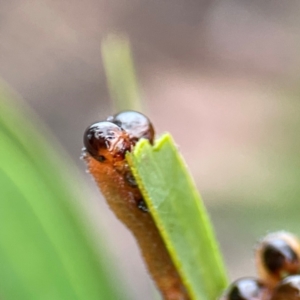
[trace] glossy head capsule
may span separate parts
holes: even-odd
[[[267,291],[265,286],[258,280],[250,277],[251,278],[242,278],[237,280],[231,284],[221,299],[222,300],[259,300],[264,299],[264,295],[265,295]]]
[[[131,140],[135,143],[142,138],[144,138],[150,141],[150,143],[153,143],[155,133],[152,125],[150,121],[146,116],[141,113],[134,111],[123,111],[113,116],[108,118],[108,121],[112,122],[116,124],[126,131],[129,135]]]
[[[300,275],[292,275],[294,276],[289,276],[282,280],[275,289],[271,298],[271,300],[300,300]]]
[[[111,122],[105,121],[103,122],[98,122],[93,124],[87,128],[84,134],[84,143],[86,150],[92,157],[101,162],[116,160],[120,160],[124,159],[126,151],[130,151],[132,146],[128,134],[121,128],[117,125]]]
[[[299,272],[300,266],[300,248],[299,243],[296,237],[290,233],[284,232],[277,232],[279,233],[274,233],[267,236],[261,241],[257,249],[256,254],[256,259],[258,271],[261,278],[267,282],[270,286],[274,286],[283,278],[289,275],[295,274]]]

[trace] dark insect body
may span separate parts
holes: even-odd
[[[259,300],[264,299],[264,296],[267,292],[267,290],[263,283],[258,280],[254,278],[248,277],[250,278],[243,278],[239,279],[231,284],[226,293],[223,297],[222,300]]]
[[[131,231],[137,240],[148,269],[158,288],[166,300],[185,300],[189,299],[178,273],[173,263],[157,228],[155,224],[132,174],[125,159],[126,152],[132,151],[137,141],[142,138],[146,138],[153,143],[154,135],[154,130],[150,121],[144,115],[132,111],[121,113],[109,118],[108,121],[98,122],[92,125],[85,131],[84,140],[86,155],[84,155],[89,171],[95,180],[106,199],[108,204],[117,216]]]

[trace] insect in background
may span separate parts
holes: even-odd
[[[300,246],[299,241],[296,236],[286,232],[279,232],[270,234],[261,240],[256,250],[256,263],[258,272],[261,279],[265,281],[270,288],[274,288],[279,282],[281,280],[288,275],[294,275],[298,273],[300,269]]]
[[[270,234],[263,238],[259,243],[255,251],[256,263],[256,267],[258,272],[259,278],[247,277],[238,279],[231,284],[221,299],[224,300],[300,300],[300,270],[300,244],[298,238],[290,233],[282,231]]]
[[[106,199],[108,204],[117,216],[131,231],[135,237],[139,246],[148,269],[151,275],[162,295],[167,300],[184,300],[189,299],[180,277],[173,263],[157,228],[146,206],[141,193],[126,161],[126,152],[131,152],[134,148],[135,144],[142,138],[148,139],[152,144],[154,140],[154,129],[151,123],[147,117],[140,113],[132,111],[125,111],[110,117],[105,121],[95,123],[88,127],[84,134],[85,155],[84,156],[89,171],[95,180]]]

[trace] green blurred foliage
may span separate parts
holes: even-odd
[[[0,89],[0,228],[0,297],[7,300],[34,299],[44,300],[49,299],[126,299],[126,295],[121,296],[120,285],[113,283],[112,275],[106,263],[105,245],[103,242],[103,253],[98,253],[88,228],[83,221],[84,216],[79,206],[79,189],[80,183],[73,178],[73,167],[66,163],[66,157],[55,151],[55,142],[35,117],[21,101],[17,101],[8,93],[6,88],[1,84]]]

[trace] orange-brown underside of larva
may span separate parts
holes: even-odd
[[[150,214],[139,209],[137,205],[142,198],[141,194],[138,188],[130,186],[124,179],[124,174],[116,169],[116,167],[110,162],[99,162],[87,154],[86,160],[88,168],[106,199],[108,204],[120,221],[122,221],[131,231],[137,240],[148,269],[158,288],[166,300],[185,300],[189,299],[178,273],[172,261],[156,226]],[[126,166],[125,161],[119,163]]]

